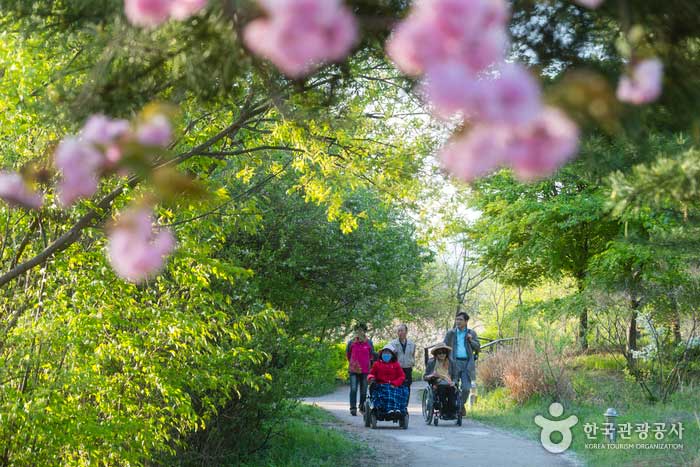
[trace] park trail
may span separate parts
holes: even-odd
[[[570,453],[556,455],[548,453],[539,442],[523,438],[472,420],[468,416],[464,418],[462,427],[456,426],[455,421],[440,421],[438,426],[426,425],[421,412],[421,395],[425,382],[413,382],[409,406],[410,421],[407,431],[392,422],[378,422],[376,431],[365,427],[359,410],[357,416],[351,416],[349,409],[349,386],[339,387],[335,392],[319,397],[305,398],[304,402],[318,406],[333,414],[337,420],[335,427],[352,434],[354,438],[359,439],[373,447],[376,453],[373,461],[376,466],[455,467],[513,467],[522,466],[543,467],[576,466],[582,464]],[[349,459],[347,466],[356,465],[355,460]]]

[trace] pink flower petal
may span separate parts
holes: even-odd
[[[171,9],[173,4],[173,0],[125,0],[125,13],[128,19],[133,25],[147,27],[151,27],[156,26],[168,20],[170,16]]]
[[[20,174],[12,172],[0,172],[0,197],[10,205],[34,209],[39,209],[43,203],[43,196],[31,190],[24,181]]]
[[[504,142],[507,136],[506,131],[502,127],[487,125],[477,125],[467,133],[453,140],[440,150],[439,157],[443,166],[450,174],[459,179],[468,182],[476,178],[486,175],[505,163],[505,152]]]
[[[246,46],[254,53],[269,60],[285,74],[291,77],[301,77],[309,73],[324,62],[339,60],[346,56],[357,39],[357,25],[354,17],[347,8],[337,1],[325,0],[268,0],[261,3],[271,16],[267,18],[254,20],[246,26],[243,36]]]
[[[108,145],[112,143],[123,135],[129,132],[130,126],[128,121],[119,119],[111,119],[101,114],[97,114],[91,116],[86,122],[79,135],[84,139],[92,143],[104,145]]]
[[[208,0],[173,0],[170,12],[171,17],[177,20],[184,20],[194,15],[204,8],[207,4]]]
[[[172,139],[172,130],[170,122],[166,116],[158,114],[152,117],[147,121],[139,126],[136,131],[136,137],[139,143],[147,146],[162,147],[167,147],[170,143]]]
[[[55,165],[61,171],[63,176],[58,186],[58,198],[60,205],[69,206],[79,199],[91,197],[97,189],[98,183],[98,174],[104,163],[104,156],[88,142],[79,141],[75,138],[66,138],[59,145],[55,153]]]
[[[493,123],[516,124],[526,124],[538,116],[542,110],[540,84],[524,66],[517,64],[503,64],[499,70],[499,76],[494,79],[483,81],[477,107],[473,110],[473,114],[479,119]]]
[[[636,64],[632,69],[630,75],[623,76],[620,80],[617,90],[617,96],[620,101],[638,105],[648,103],[657,99],[661,94],[663,74],[663,65],[659,59],[647,59]]]
[[[174,236],[169,229],[153,230],[153,216],[147,209],[134,209],[122,214],[109,235],[107,250],[109,260],[117,274],[124,279],[134,282],[140,282],[151,277],[161,270],[164,265],[166,257],[172,252],[176,244]]]
[[[431,66],[427,71],[422,86],[423,94],[433,107],[432,113],[441,118],[449,118],[457,114],[466,117],[474,107],[475,100],[479,98],[482,90],[481,84],[470,70],[460,62],[442,62]]]
[[[578,140],[579,134],[577,126],[561,111],[552,107],[545,107],[536,120],[524,127],[515,127],[506,143],[507,149],[506,157],[518,177],[524,180],[532,180],[548,176],[570,159],[574,157],[578,149]]]

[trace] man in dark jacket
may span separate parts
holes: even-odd
[[[477,335],[475,331],[466,327],[470,316],[465,312],[458,312],[455,318],[455,327],[447,332],[444,340],[444,344],[452,348],[451,358],[455,361],[458,377],[462,384],[461,393],[463,402],[467,401],[468,399],[472,379],[475,379],[475,365],[474,352],[478,352],[480,345]],[[463,405],[462,410],[462,414],[467,415]]]

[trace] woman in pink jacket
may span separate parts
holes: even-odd
[[[350,390],[350,411],[353,416],[357,415],[357,391],[359,385],[360,393],[360,411],[364,411],[364,404],[366,399],[367,389],[367,376],[369,372],[374,353],[372,341],[366,337],[367,326],[363,324],[358,324],[355,328],[355,337],[348,342],[346,348],[346,356],[349,362]]]

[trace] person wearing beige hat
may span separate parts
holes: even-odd
[[[444,344],[439,344],[430,351],[433,357],[428,360],[423,379],[429,383],[437,393],[441,403],[442,407],[450,408],[455,407],[455,383],[458,377],[456,363],[450,358],[451,348]]]

